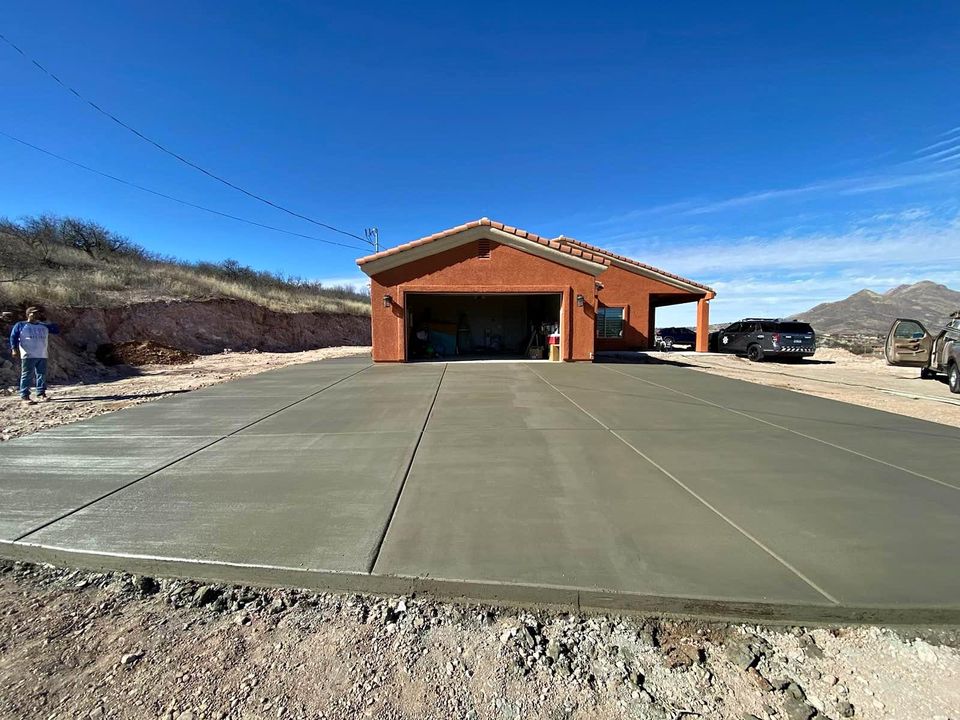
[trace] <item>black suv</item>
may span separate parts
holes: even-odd
[[[655,335],[655,347],[658,349],[669,350],[678,345],[686,345],[694,348],[696,341],[696,332],[686,327],[670,327],[658,329]]]
[[[718,352],[726,352],[746,355],[751,361],[761,361],[766,357],[789,358],[799,358],[811,356],[815,353],[815,332],[809,324],[794,320],[748,318],[735,323],[711,335],[711,350]]]

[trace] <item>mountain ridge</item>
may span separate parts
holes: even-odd
[[[895,319],[904,317],[919,320],[930,330],[936,329],[946,322],[952,312],[960,310],[960,292],[930,280],[924,280],[916,283],[899,285],[881,294],[868,288],[862,289],[841,300],[820,304],[808,310],[791,316],[810,323],[818,333],[837,335],[885,335]]]

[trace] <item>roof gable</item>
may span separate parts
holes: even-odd
[[[588,250],[543,237],[487,218],[483,218],[356,260],[360,269],[369,276],[430,256],[484,237],[580,270],[596,276],[612,263],[609,259]]]
[[[436,254],[483,237],[489,237],[498,242],[595,275],[612,265],[634,273],[639,274],[692,293],[715,294],[710,287],[584,242],[562,236],[551,239],[486,218],[482,218],[356,260],[361,270],[369,276]]]

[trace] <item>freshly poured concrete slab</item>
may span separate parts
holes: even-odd
[[[128,437],[90,438],[80,442],[72,438],[52,436],[49,432],[38,434],[0,444],[0,498],[0,539],[11,541],[64,514],[96,499],[214,441],[218,437],[158,437],[148,440]]]
[[[892,467],[866,464],[860,457],[775,429],[758,426],[739,430],[699,428],[695,443],[672,432],[620,431],[622,437],[844,604],[933,605],[940,603],[960,607],[960,574],[945,569],[955,566],[957,541],[960,536],[960,492],[910,476]]]
[[[761,602],[795,602],[829,604],[818,592],[695,500],[605,430],[512,430],[427,431],[423,437],[374,572],[383,574],[540,586],[572,587],[654,595],[704,597]]]
[[[257,425],[245,432],[261,435],[272,435],[350,432],[389,432],[419,430],[422,426],[434,397],[443,370],[443,366],[375,366]]]
[[[595,423],[547,385],[539,381],[526,365],[491,366],[504,368],[498,371],[482,366],[459,366],[451,365],[444,376],[444,380],[431,414],[429,430],[481,428],[491,429],[509,427],[533,429],[589,429],[595,427]]]
[[[278,397],[200,398],[184,394],[102,415],[87,421],[59,427],[49,432],[65,437],[96,437],[113,438],[139,436],[144,437],[200,435],[215,433],[225,435],[235,431],[294,402],[298,398]]]
[[[20,557],[250,582],[286,582],[347,590],[430,593],[602,607],[706,613],[715,616],[825,619],[960,618],[960,589],[952,569],[960,516],[955,489],[725,409],[732,406],[759,419],[789,416],[836,440],[841,434],[823,428],[852,428],[844,443],[864,442],[932,472],[953,462],[952,430],[797,394],[740,383],[680,368],[550,364],[373,366],[356,359],[287,368],[0,445],[2,498],[20,493],[12,512],[0,507],[0,541],[51,523],[0,550]],[[8,481],[7,458],[19,457],[19,481]],[[44,458],[34,476],[30,456]],[[416,438],[433,408],[419,447]]]
[[[591,366],[593,373],[582,372],[578,367],[567,373],[565,368],[548,368],[541,374],[545,379],[585,411],[596,417],[609,427],[615,429],[629,429],[670,430],[686,434],[691,428],[706,424],[712,426],[738,425],[738,418],[723,410],[712,407],[702,402],[680,396],[668,390],[642,384],[634,379],[610,373],[597,374],[597,367]]]
[[[217,433],[227,435],[348,378],[369,367],[369,363],[336,364],[329,368],[299,373],[311,378],[309,383],[289,374],[281,375],[278,371],[187,393],[181,393],[149,403],[102,415],[87,421],[63,426],[50,431],[68,437],[92,437],[169,436]]]
[[[27,542],[80,552],[105,553],[301,569],[368,573],[418,434],[414,432],[271,437],[232,436],[190,458],[189,462],[176,464],[29,537]]]
[[[617,371],[638,377],[637,385],[646,388],[653,387],[643,381],[654,382],[760,419],[935,479],[960,489],[960,429],[841,402],[727,378],[717,377],[694,371],[678,371],[672,368],[632,366],[616,366]]]

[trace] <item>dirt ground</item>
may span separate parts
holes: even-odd
[[[655,357],[691,365],[705,372],[796,391],[954,426],[960,426],[960,395],[951,394],[944,379],[931,380],[921,379],[918,368],[891,367],[880,357],[856,355],[842,349],[820,348],[812,358],[797,362],[783,362],[769,361],[754,363],[744,358],[726,354],[668,353],[654,353]]]
[[[556,719],[743,720],[803,720],[825,718],[948,720],[960,709],[960,653],[956,631],[894,631],[876,628],[806,629],[699,623],[637,617],[596,616],[442,603],[414,598],[386,598],[214,585],[112,573],[94,573],[17,563],[0,563],[0,716],[7,718],[158,718],[162,720],[403,718],[491,720]]]
[[[369,346],[326,348],[295,353],[233,352],[202,356],[191,362],[173,365],[147,365],[140,368],[130,368],[128,374],[93,382],[49,386],[49,402],[28,406],[20,404],[16,387],[5,387],[5,397],[0,397],[0,440],[4,441],[46,428],[73,422],[160,398],[175,393],[192,390],[289,365],[360,354],[369,353]]]

